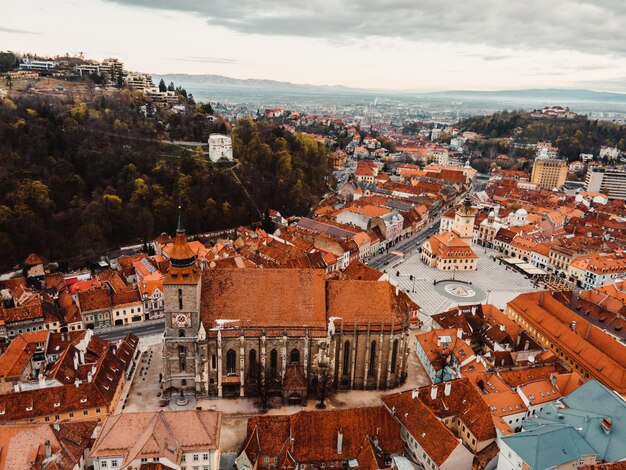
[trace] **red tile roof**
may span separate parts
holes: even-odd
[[[367,435],[376,438],[380,447],[388,452],[402,452],[404,448],[400,435],[400,427],[383,406],[342,409],[323,411],[302,411],[289,416],[254,416],[248,420],[248,438],[244,450],[254,463],[259,456],[278,456],[280,464],[286,456],[287,450],[295,462],[302,463],[326,462],[356,458],[363,446]],[[337,441],[339,431],[342,432],[342,452],[338,454]],[[256,437],[256,444],[251,436]]]
[[[411,390],[382,397],[383,402],[389,411],[411,435],[434,462],[439,466],[446,462],[451,453],[461,444],[454,435]]]
[[[461,378],[449,382],[445,382],[430,386],[419,388],[419,398],[433,411],[435,415],[441,419],[452,417],[460,418],[479,442],[496,438],[496,434],[490,410],[482,399],[481,394],[468,378]],[[438,391],[435,399],[431,398],[431,387],[437,387]],[[450,388],[449,396],[444,393],[447,383]]]
[[[581,316],[577,314],[556,299],[551,292],[533,292],[520,295],[508,303],[508,307],[522,317],[542,334],[587,371],[592,376],[610,388],[614,389],[621,394],[626,393],[626,347]],[[576,326],[575,331],[572,327],[573,321]]]

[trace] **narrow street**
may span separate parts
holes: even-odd
[[[161,320],[151,320],[129,324],[131,325],[118,326],[106,329],[94,331],[94,334],[99,337],[108,341],[115,341],[124,338],[128,333],[132,333],[139,337],[153,335],[164,330],[164,320],[160,319]]]
[[[376,269],[385,270],[389,269],[393,265],[393,261],[399,260],[402,258],[390,251],[402,252],[405,256],[414,251],[429,237],[438,231],[440,218],[436,218],[421,231],[401,241],[392,247],[391,247],[389,251],[378,255],[370,260],[368,264]]]

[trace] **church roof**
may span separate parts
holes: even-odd
[[[206,270],[203,274],[201,309],[202,321],[207,329],[214,328],[226,321],[230,326],[242,327],[271,328],[294,327],[326,330],[325,299],[325,271],[321,269],[270,269],[216,269]]]
[[[299,269],[266,268],[262,269],[210,269],[203,273],[200,314],[206,330],[257,330],[264,330],[268,336],[281,335],[287,330],[298,330],[302,336],[307,329],[313,335],[326,335],[328,324],[332,322],[336,328],[347,327],[378,329],[382,327],[388,329],[392,325],[401,330],[411,312],[420,308],[406,296],[399,293],[387,282],[363,280],[326,280],[325,269]]]

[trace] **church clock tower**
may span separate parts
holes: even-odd
[[[467,195],[462,204],[455,213],[453,228],[453,232],[457,234],[461,240],[470,245],[472,241],[475,221],[475,212],[468,195]]]
[[[197,374],[201,374],[201,366],[199,362],[198,335],[200,328],[200,315],[199,310],[201,291],[201,282],[202,274],[195,255],[188,243],[185,231],[182,224],[182,214],[179,213],[178,227],[173,245],[169,251],[170,267],[164,279],[164,299],[165,327],[163,349],[163,374],[161,387],[165,398],[174,397],[180,400],[185,400],[196,393],[196,380]]]

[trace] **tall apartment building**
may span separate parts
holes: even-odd
[[[559,189],[565,184],[568,169],[566,161],[552,158],[542,158],[535,160],[532,171],[531,182],[539,185],[541,189],[546,189],[551,190],[555,188]]]
[[[607,195],[610,200],[615,199],[626,200],[626,168],[594,168],[589,169],[586,175],[585,182],[585,187],[586,191],[600,193]]]

